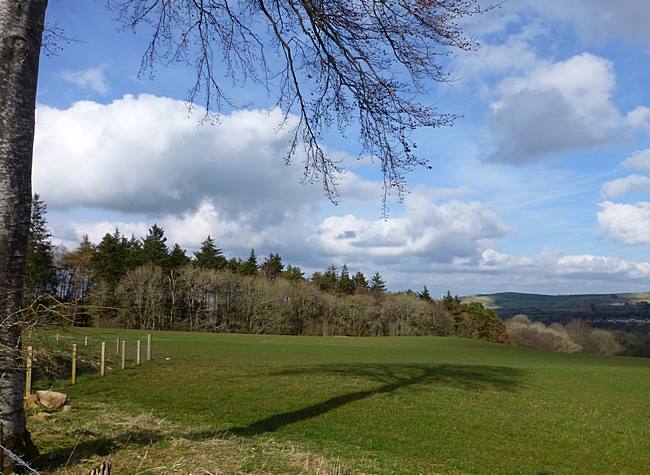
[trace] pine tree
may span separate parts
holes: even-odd
[[[234,257],[227,261],[227,263],[226,268],[232,272],[234,273],[238,273],[240,268],[242,264],[241,259],[239,259]]]
[[[282,273],[284,269],[284,265],[279,254],[275,254],[271,253],[265,260],[261,267],[261,271],[266,277],[270,279],[274,279]]]
[[[448,291],[446,296],[442,300],[444,308],[450,311],[456,311],[460,309],[461,301],[458,296],[452,296],[450,291]]]
[[[350,277],[348,269],[346,264],[344,264],[341,269],[341,274],[338,283],[338,289],[340,293],[346,294],[350,294],[354,293],[355,286],[353,281]]]
[[[320,289],[324,291],[334,293],[338,291],[338,271],[336,265],[330,265],[326,271],[322,275],[320,283]]]
[[[282,275],[288,280],[296,282],[304,280],[304,274],[298,266],[293,266],[289,264],[286,270]]]
[[[168,268],[169,251],[166,243],[167,239],[164,234],[164,230],[155,223],[149,230],[147,236],[142,241],[142,264],[153,264],[164,268]]]
[[[34,194],[32,203],[31,219],[26,256],[25,291],[26,298],[34,298],[39,294],[45,292],[52,292],[55,287],[55,282],[56,270],[53,263],[53,247],[51,241],[52,236],[48,228],[45,216],[47,212],[47,207],[38,194]]]
[[[258,270],[257,259],[254,248],[253,250],[252,248],[249,257],[246,261],[244,261],[240,267],[240,272],[245,275],[252,275],[256,274]]]
[[[374,293],[379,294],[385,292],[386,288],[385,287],[385,282],[383,278],[378,271],[372,276],[370,283],[370,290]]]
[[[368,283],[364,274],[359,271],[354,276],[352,279],[354,287],[354,293],[363,293],[367,292],[368,288]]]
[[[431,295],[430,295],[429,291],[425,285],[420,293],[418,293],[419,298],[424,300],[431,301],[432,299]]]
[[[202,242],[200,250],[194,253],[195,259],[194,263],[199,267],[210,269],[222,269],[226,266],[227,262],[226,258],[222,255],[222,250],[216,247],[213,239],[209,236]]]
[[[168,263],[169,269],[177,269],[189,264],[191,262],[190,258],[186,255],[186,251],[183,249],[176,243],[173,248],[169,255]]]
[[[101,283],[106,286],[107,291],[112,291],[120,280],[126,273],[130,269],[138,265],[142,253],[139,240],[132,236],[130,240],[121,234],[117,227],[113,234],[107,233],[96,247],[92,265],[95,271],[96,279]]]

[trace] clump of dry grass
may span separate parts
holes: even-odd
[[[82,404],[71,413],[58,415],[54,421],[41,423],[31,420],[31,431],[43,454],[40,466],[50,474],[84,475],[105,460],[111,460],[114,473],[143,474],[172,474],[195,475],[241,474],[252,473],[265,475],[278,474],[349,475],[339,461],[332,463],[320,456],[303,451],[297,447],[281,445],[269,438],[246,439],[226,434],[217,434],[195,430],[191,435],[177,425],[148,413],[132,414],[118,408],[106,405],[86,406]]]
[[[304,473],[316,475],[347,475],[352,474],[342,464],[340,460],[338,460],[331,462],[319,455],[311,453],[305,453],[294,447],[291,447],[290,454],[291,463]]]

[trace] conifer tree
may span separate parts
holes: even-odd
[[[298,266],[293,266],[289,264],[286,270],[282,275],[288,280],[293,281],[300,281],[304,280],[304,274]]]
[[[370,290],[374,293],[379,294],[385,292],[386,288],[385,286],[385,282],[383,278],[378,271],[372,276],[370,283]]]
[[[190,258],[186,255],[186,251],[182,248],[176,242],[173,248],[169,255],[168,263],[169,269],[177,269],[189,264],[191,262]]]
[[[227,263],[226,268],[232,272],[234,273],[238,273],[240,268],[242,264],[241,259],[240,259],[233,257],[231,259],[227,261]]]
[[[322,275],[320,282],[320,289],[324,291],[334,293],[338,291],[338,270],[336,266],[332,264],[327,269]]]
[[[153,264],[164,268],[168,268],[169,251],[166,243],[167,239],[164,234],[164,230],[155,223],[149,230],[147,236],[142,241],[142,264]]]
[[[256,254],[254,249],[251,249],[248,259],[241,264],[240,268],[240,272],[245,275],[252,275],[256,274],[258,270],[257,259]]]
[[[433,299],[432,298],[426,285],[424,285],[423,290],[419,293],[418,294],[419,298],[425,300],[430,301]]]
[[[126,273],[130,269],[138,265],[139,257],[141,254],[141,248],[138,240],[132,236],[130,240],[121,234],[117,227],[113,234],[106,233],[96,248],[92,264],[98,281],[107,286],[107,289],[112,291],[120,280]]]
[[[28,238],[28,245],[26,255],[26,267],[25,280],[26,298],[33,298],[44,292],[53,292],[55,285],[55,275],[56,271],[53,261],[53,247],[51,241],[52,236],[48,228],[45,216],[47,212],[47,206],[40,198],[39,194],[34,194],[32,202],[31,220]]]
[[[194,253],[195,259],[195,264],[199,267],[211,269],[222,269],[226,266],[227,262],[226,258],[222,255],[222,250],[216,247],[213,239],[212,239],[210,235],[201,243],[201,249]]]
[[[365,293],[368,289],[368,284],[367,280],[365,276],[362,272],[358,271],[352,279],[355,293]]]
[[[284,269],[284,265],[279,254],[278,253],[274,254],[272,253],[265,260],[261,267],[261,271],[266,277],[270,279],[274,279],[282,273]]]
[[[354,293],[355,286],[353,281],[350,277],[348,269],[346,264],[344,264],[341,269],[341,274],[338,283],[338,289],[340,293],[346,294],[350,294]]]
[[[451,311],[455,311],[460,309],[461,302],[460,298],[456,295],[457,296],[452,296],[450,291],[448,289],[447,295],[443,298],[442,302],[445,309]]]

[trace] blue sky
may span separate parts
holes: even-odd
[[[76,40],[55,57],[42,57],[39,88],[33,188],[49,203],[49,218],[56,240],[71,249],[85,232],[95,241],[118,225],[123,232],[141,235],[155,222],[165,227],[170,243],[177,242],[192,252],[209,233],[228,255],[245,257],[252,246],[262,255],[273,251],[310,273],[332,263],[369,273],[381,270],[393,290],[426,286],[439,294],[449,289],[458,294],[500,291],[554,293],[647,291],[650,274],[650,96],[650,37],[646,31],[650,13],[644,0],[548,0],[506,0],[502,7],[466,22],[466,31],[481,44],[477,51],[452,55],[447,63],[456,80],[452,84],[433,86],[424,100],[462,116],[452,128],[417,131],[415,138],[422,155],[431,160],[432,170],[420,169],[408,175],[409,192],[403,204],[392,203],[389,220],[382,220],[378,166],[354,159],[359,149],[354,126],[343,139],[337,130],[325,134],[324,145],[347,163],[337,206],[327,201],[318,185],[301,185],[300,153],[291,167],[282,165],[289,131],[277,129],[281,114],[267,110],[274,103],[264,90],[248,85],[243,89],[227,86],[236,101],[252,105],[244,110],[224,109],[219,124],[202,124],[200,104],[189,114],[184,100],[193,80],[192,70],[181,63],[157,69],[154,80],[137,75],[148,32],[120,32],[104,1],[51,0],[47,19]]]

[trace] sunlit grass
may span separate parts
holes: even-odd
[[[84,373],[76,386],[62,386],[78,409],[64,419],[72,427],[76,421],[92,416],[92,407],[118,408],[121,413],[157,417],[176,428],[147,443],[136,439],[112,446],[115,451],[127,446],[132,450],[169,450],[169,440],[180,437],[199,444],[215,440],[237,440],[247,451],[277,443],[279,452],[270,452],[237,470],[262,473],[269,459],[276,458],[280,473],[293,466],[285,456],[289,448],[341,464],[354,473],[644,473],[650,463],[650,361],[644,359],[555,354],[513,348],[471,340],[429,337],[343,338],[251,336],[160,332],[154,334],[154,361],[133,368],[135,338],[142,338],[144,356],[146,332],[85,330],[77,329],[74,338],[80,343],[85,335],[91,335],[92,360],[101,337],[114,345],[116,335],[127,338],[130,366],[126,371],[112,369],[106,378]],[[58,460],[75,442],[37,427],[37,443]],[[84,457],[93,455],[92,441],[104,438],[100,426],[88,433]]]

